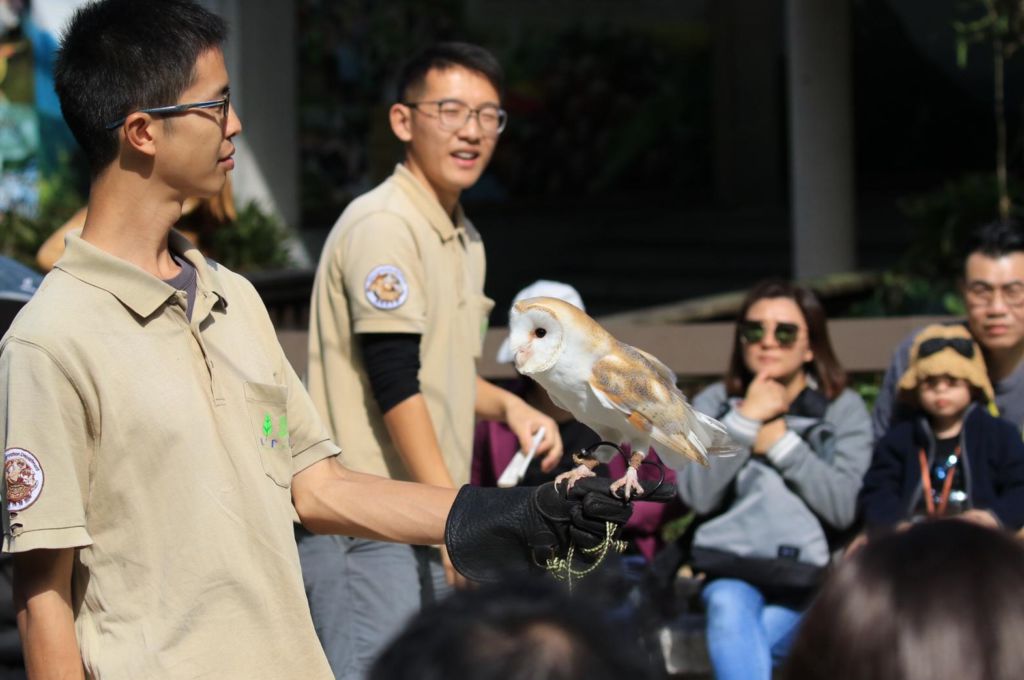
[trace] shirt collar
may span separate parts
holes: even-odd
[[[455,221],[447,214],[434,194],[426,187],[420,181],[404,164],[398,163],[392,177],[413,201],[444,242],[456,237],[460,232],[465,232],[465,219],[461,204],[456,205],[454,213]]]
[[[109,253],[81,239],[80,231],[74,231],[67,234],[65,251],[54,267],[88,284],[107,291],[141,318],[148,318],[176,293],[175,289],[163,281],[133,264]],[[169,236],[170,249],[184,256],[196,268],[200,285],[216,294],[222,304],[227,305],[218,273],[210,266],[198,250],[182,235],[172,230]]]

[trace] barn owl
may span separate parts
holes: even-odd
[[[735,453],[736,447],[719,421],[693,410],[675,384],[675,376],[669,368],[651,355],[618,341],[596,322],[574,306],[556,298],[538,297],[516,302],[510,313],[510,342],[516,370],[543,386],[555,404],[595,431],[605,441],[630,444],[632,452],[626,474],[611,485],[612,493],[622,489],[625,498],[644,492],[637,480],[637,469],[645,457],[652,439],[657,445],[658,456],[671,467],[678,469],[691,460],[708,466],[708,455]],[[566,479],[571,486],[580,477],[592,476],[597,460],[577,459],[578,466],[555,481]],[[605,462],[614,454],[607,447],[599,450],[608,452]]]

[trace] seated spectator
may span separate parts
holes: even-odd
[[[627,680],[644,680],[662,676],[655,673],[648,657],[639,651],[634,630],[614,626],[607,612],[588,599],[568,597],[564,588],[546,579],[487,585],[476,590],[455,591],[450,597],[422,610],[388,646],[373,666],[369,676],[370,680]]]
[[[989,379],[994,389],[994,402],[991,406],[994,415],[1000,415],[1020,428],[1024,423],[1024,233],[1016,223],[995,222],[981,227],[974,233],[964,249],[964,266],[963,297],[968,317],[963,323],[980,346],[983,353]],[[910,359],[909,352],[917,331],[906,338],[894,354],[875,403],[872,420],[874,439],[879,440],[893,423],[912,417],[899,401],[897,383],[906,370]]]
[[[861,397],[846,387],[846,377],[832,350],[822,306],[811,291],[779,280],[769,280],[757,284],[746,296],[739,315],[731,359],[725,379],[706,388],[692,401],[695,408],[720,420],[742,449],[735,457],[714,457],[708,470],[692,465],[678,472],[681,500],[697,512],[701,523],[693,535],[690,566],[707,577],[701,596],[706,609],[708,650],[717,679],[767,679],[784,657],[806,601],[816,587],[832,553],[855,520],[857,493],[871,456],[870,418]]]
[[[788,680],[1015,680],[1024,677],[1024,601],[1024,547],[1006,535],[965,522],[925,522],[871,542],[842,564],[829,579],[805,617],[783,675]]]
[[[963,325],[926,327],[915,339],[911,352],[912,361],[898,382],[900,402],[913,419],[895,424],[876,445],[873,459],[860,493],[860,505],[868,530],[897,525],[916,518],[957,516],[992,527],[1003,526],[1017,530],[1024,522],[1024,446],[1017,426],[989,414],[985,407],[994,395],[979,348]]]
[[[562,458],[540,460],[534,457],[520,483],[526,486],[536,486],[552,480],[559,474],[573,468],[572,454],[598,442],[600,438],[593,430],[575,420],[571,414],[555,405],[542,387],[528,377],[520,376],[509,389],[532,406],[553,419],[558,425],[563,444]],[[480,421],[475,429],[471,477],[471,483],[480,486],[495,486],[519,448],[518,438],[505,424],[493,421]],[[646,561],[650,561],[657,549],[661,546],[660,531],[664,522],[683,513],[679,502],[663,503],[635,501],[633,515],[623,530],[623,537]],[[518,292],[512,303],[532,297],[541,296],[559,298],[585,311],[581,295],[570,285],[554,281],[540,280]],[[663,471],[665,484],[675,484],[675,471],[662,466],[653,447],[646,459],[654,464],[641,466],[640,479],[659,479]],[[625,474],[628,461],[617,455],[598,474],[616,479]],[[513,357],[506,338],[497,353],[496,360],[500,363],[511,363]]]

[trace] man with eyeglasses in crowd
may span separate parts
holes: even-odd
[[[410,543],[446,543],[461,571],[480,580],[503,570],[522,571],[568,551],[569,532],[583,551],[608,541],[605,520],[619,525],[629,519],[629,508],[607,494],[606,487],[560,491],[549,485],[531,489],[442,488],[361,474],[343,466],[315,408],[283,353],[264,305],[248,280],[205,258],[173,229],[187,197],[215,195],[233,167],[234,140],[242,125],[228,97],[229,81],[221,46],[227,35],[224,22],[192,0],[102,0],[79,7],[63,36],[54,74],[63,114],[89,161],[93,179],[84,230],[69,235],[65,253],[0,341],[0,442],[4,448],[3,551],[14,554],[14,601],[29,679],[332,678],[309,615],[293,527],[295,517],[314,530]]]
[[[1017,223],[999,221],[982,226],[973,233],[965,248],[963,296],[967,312],[966,326],[983,351],[987,372],[995,393],[995,398],[989,409],[1021,428],[1024,424],[1024,234]],[[896,399],[897,383],[908,366],[910,349],[918,331],[914,331],[897,349],[885,374],[872,416],[874,437],[877,442],[894,423],[908,418],[907,408]]]
[[[389,110],[391,130],[404,145],[404,158],[386,181],[348,205],[329,235],[320,258],[312,297],[308,384],[313,400],[342,448],[344,463],[354,470],[457,489],[469,480],[474,417],[507,422],[526,451],[539,428],[546,430],[538,449],[548,470],[562,457],[557,424],[511,393],[481,379],[475,369],[493,302],[484,295],[485,259],[481,236],[467,219],[459,202],[461,193],[475,184],[488,165],[508,116],[501,106],[503,71],[494,56],[480,46],[451,42],[433,45],[411,59],[400,72],[396,101]],[[413,547],[352,538],[315,536],[298,529],[299,548],[312,616],[337,678],[361,678],[379,650],[421,606],[464,584],[443,548]]]

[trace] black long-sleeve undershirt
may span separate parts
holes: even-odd
[[[386,413],[405,399],[420,393],[420,386],[418,376],[420,365],[420,335],[405,333],[367,333],[357,335],[372,393],[382,413]]]

